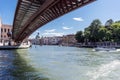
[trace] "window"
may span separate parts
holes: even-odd
[[[3,28],[1,28],[1,34],[3,32]]]
[[[6,32],[6,29],[4,29],[4,32]]]
[[[5,34],[4,37],[5,38],[6,38]]]
[[[10,29],[8,29],[8,32],[10,32]]]

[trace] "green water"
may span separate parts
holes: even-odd
[[[120,75],[119,77],[120,71],[120,52],[95,52],[91,50],[93,49],[83,48],[70,47],[54,46],[32,46],[32,48],[26,49],[27,50],[23,49],[15,51],[0,51],[0,65],[3,65],[2,62],[6,63],[6,65],[7,67],[9,63],[9,67],[5,68],[5,66],[1,67],[3,68],[0,67],[0,74],[0,80],[120,80]],[[7,71],[3,71],[3,69],[5,70]],[[1,73],[1,72],[5,72],[3,73]],[[6,59],[1,59],[4,58]]]

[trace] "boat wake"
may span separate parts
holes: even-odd
[[[115,50],[118,51],[120,51],[120,49]]]
[[[115,71],[116,70],[119,68],[120,70],[119,65],[120,67],[120,61],[119,60],[115,60],[107,64],[104,64],[99,67],[94,71],[90,71],[86,74],[91,77],[90,80],[102,80],[100,79],[104,80],[102,79],[107,80],[104,78],[108,78],[108,77],[111,73],[115,73],[114,74],[115,75],[117,76],[117,80],[119,80],[120,80],[119,74],[120,73],[116,74]],[[119,78],[119,79],[118,79],[118,78]]]

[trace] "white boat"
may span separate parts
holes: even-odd
[[[16,45],[0,45],[0,50],[4,50],[17,49],[25,49],[30,47],[31,45],[31,43],[29,42],[25,43],[23,43]]]
[[[113,47],[97,47],[92,50],[94,51],[117,51],[117,49]]]

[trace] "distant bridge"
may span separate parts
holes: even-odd
[[[65,14],[69,12],[85,5],[94,1],[96,0],[18,0],[18,2],[15,14],[13,26],[13,32],[12,36],[13,40],[17,41],[15,42],[22,41],[26,38],[30,36],[33,32],[47,23]]]

